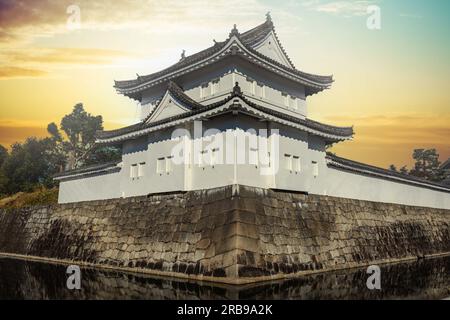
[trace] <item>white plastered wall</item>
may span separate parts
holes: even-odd
[[[325,155],[325,144],[322,138],[284,126],[259,120],[243,114],[227,114],[202,122],[202,134],[213,127],[219,131],[207,133],[208,138],[222,136],[223,145],[211,144],[215,139],[203,139],[196,149],[190,137],[194,137],[193,124],[182,127],[190,133],[186,137],[172,138],[173,128],[162,131],[134,140],[127,141],[123,147],[123,160],[120,172],[88,176],[61,182],[59,202],[70,202],[136,196],[164,192],[213,188],[237,183],[258,187],[298,191],[322,195],[382,202],[450,209],[450,193],[414,186],[385,179],[340,170],[327,166]],[[279,130],[276,139],[279,144],[278,169],[274,175],[261,175],[261,168],[249,163],[249,142],[252,136],[248,129],[266,129]],[[234,159],[233,153],[237,148],[237,139],[244,142],[244,165],[235,160],[231,163],[224,158],[222,163],[199,165],[194,162],[194,153],[218,148],[225,157],[230,149]],[[172,155],[173,147],[184,144],[191,162],[184,164],[172,164],[169,171],[158,172],[157,167],[158,160]],[[145,163],[142,176],[138,178],[131,178],[130,173],[131,164]],[[298,171],[293,162],[291,169],[287,168],[285,155],[299,157],[300,167]],[[275,134],[268,139],[275,141]],[[227,144],[231,136],[233,143]]]
[[[207,68],[194,71],[187,76],[175,80],[185,91],[185,93],[193,99],[203,104],[208,104],[219,101],[230,95],[236,82],[238,82],[244,95],[254,102],[287,114],[304,118],[307,116],[307,106],[304,86],[300,84],[270,73],[256,66],[241,59],[237,58],[226,64],[224,62]],[[141,109],[142,107],[141,118],[142,119],[151,112],[156,104],[163,96],[166,90],[166,86],[160,85],[148,89],[142,92]]]
[[[314,187],[310,190],[313,193],[338,197],[389,203],[394,203],[415,206],[419,206],[450,209],[450,193],[446,192],[442,192],[430,189],[370,176],[349,172],[334,168],[328,167],[324,175],[318,179]]]
[[[88,176],[83,176],[76,179],[64,180],[60,182],[58,200],[59,203],[64,203],[96,200],[118,198],[120,197],[120,172],[113,172],[109,173],[96,174]]]

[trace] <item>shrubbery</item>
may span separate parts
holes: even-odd
[[[0,200],[0,209],[21,208],[30,206],[49,205],[56,204],[58,199],[58,188],[55,187],[50,189],[44,188],[39,188],[31,192],[19,192],[13,195],[4,197]]]
[[[85,165],[111,161],[120,158],[121,152],[118,148],[110,147],[95,148],[95,131],[103,129],[101,116],[93,116],[85,111],[82,104],[77,104],[71,113],[63,117],[61,121],[61,131],[55,123],[49,124],[47,128],[50,137],[43,138],[29,137],[22,143],[13,144],[9,152],[6,148],[0,145],[0,196],[12,195],[18,192],[32,192],[40,188],[52,189],[55,185],[53,175],[64,170],[73,169]],[[40,195],[46,195],[42,191]]]

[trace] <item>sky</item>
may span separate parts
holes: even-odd
[[[122,127],[138,121],[139,107],[135,101],[117,94],[113,88],[114,80],[124,80],[155,72],[178,61],[183,49],[189,55],[212,45],[214,40],[221,41],[225,39],[235,23],[240,33],[263,22],[269,10],[279,38],[296,68],[311,73],[335,76],[332,88],[308,98],[309,118],[327,123],[344,126],[353,125],[356,134],[354,140],[337,144],[331,150],[338,155],[382,167],[412,165],[411,151],[416,148],[436,148],[444,162],[450,154],[450,0],[401,0],[345,1],[301,0],[295,1],[239,0],[137,0],[127,1],[105,0],[34,0],[24,1],[0,0],[0,143],[6,147],[29,136],[45,137],[47,123],[59,122],[78,102],[82,102],[89,113],[103,116],[105,130]],[[369,29],[366,22],[373,14],[366,12],[369,5],[380,8],[380,29]]]

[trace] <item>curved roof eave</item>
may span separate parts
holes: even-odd
[[[296,118],[254,103],[245,98],[241,92],[239,87],[235,88],[233,93],[229,96],[221,101],[204,106],[200,108],[196,108],[191,111],[178,115],[150,123],[141,122],[124,128],[110,131],[103,131],[98,133],[96,143],[100,144],[109,143],[114,143],[139,137],[153,131],[159,130],[186,122],[195,120],[201,118],[213,116],[219,112],[230,111],[231,105],[240,110],[252,113],[256,116],[287,125],[292,126],[299,129],[324,138],[328,141],[340,141],[353,139],[353,127],[337,127],[328,125],[307,119]],[[234,103],[229,102],[237,97],[242,103],[238,105]]]
[[[335,155],[331,153],[327,153],[326,158],[328,162],[327,165],[335,168],[366,175],[379,177],[391,180],[400,183],[404,183],[420,187],[424,187],[436,190],[450,193],[450,187],[437,183],[425,180],[409,175],[403,174],[386,169],[377,167],[363,163],[343,158]]]
[[[54,175],[53,178],[55,180],[63,180],[69,178],[88,175],[99,173],[109,172],[120,169],[119,165],[122,160],[118,160],[116,161],[108,162],[104,163],[87,166],[75,169],[64,171]]]
[[[210,64],[227,56],[224,52],[230,49],[235,41],[240,44],[241,50],[246,51],[249,57],[252,56],[253,60],[249,59],[251,61],[259,61],[259,65],[265,64],[268,69],[276,70],[283,75],[289,75],[292,80],[297,80],[307,86],[316,87],[320,91],[329,88],[333,82],[332,76],[322,76],[303,72],[294,68],[287,67],[276,61],[260,53],[247,44],[245,40],[246,33],[240,34],[237,31],[231,32],[229,38],[223,42],[216,42],[213,46],[185,58],[173,65],[161,71],[145,76],[138,76],[138,78],[133,80],[116,81],[114,86],[119,93],[135,98],[133,95],[147,88],[175,77],[197,69]],[[272,27],[269,31],[273,31]]]

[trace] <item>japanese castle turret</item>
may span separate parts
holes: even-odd
[[[121,161],[65,171],[54,178],[60,181],[59,202],[63,203],[139,196],[151,194],[208,189],[230,185],[246,185],[256,187],[363,200],[450,209],[450,188],[441,185],[342,158],[326,152],[332,144],[353,139],[353,127],[340,127],[315,121],[308,117],[307,97],[331,88],[333,77],[303,72],[296,68],[284,49],[277,35],[271,17],[267,15],[267,21],[241,34],[235,25],[228,38],[192,55],[182,54],[180,60],[166,69],[125,81],[115,81],[116,92],[139,102],[141,113],[138,123],[116,130],[98,132],[96,142],[99,146],[108,145],[120,146],[122,150]]]

